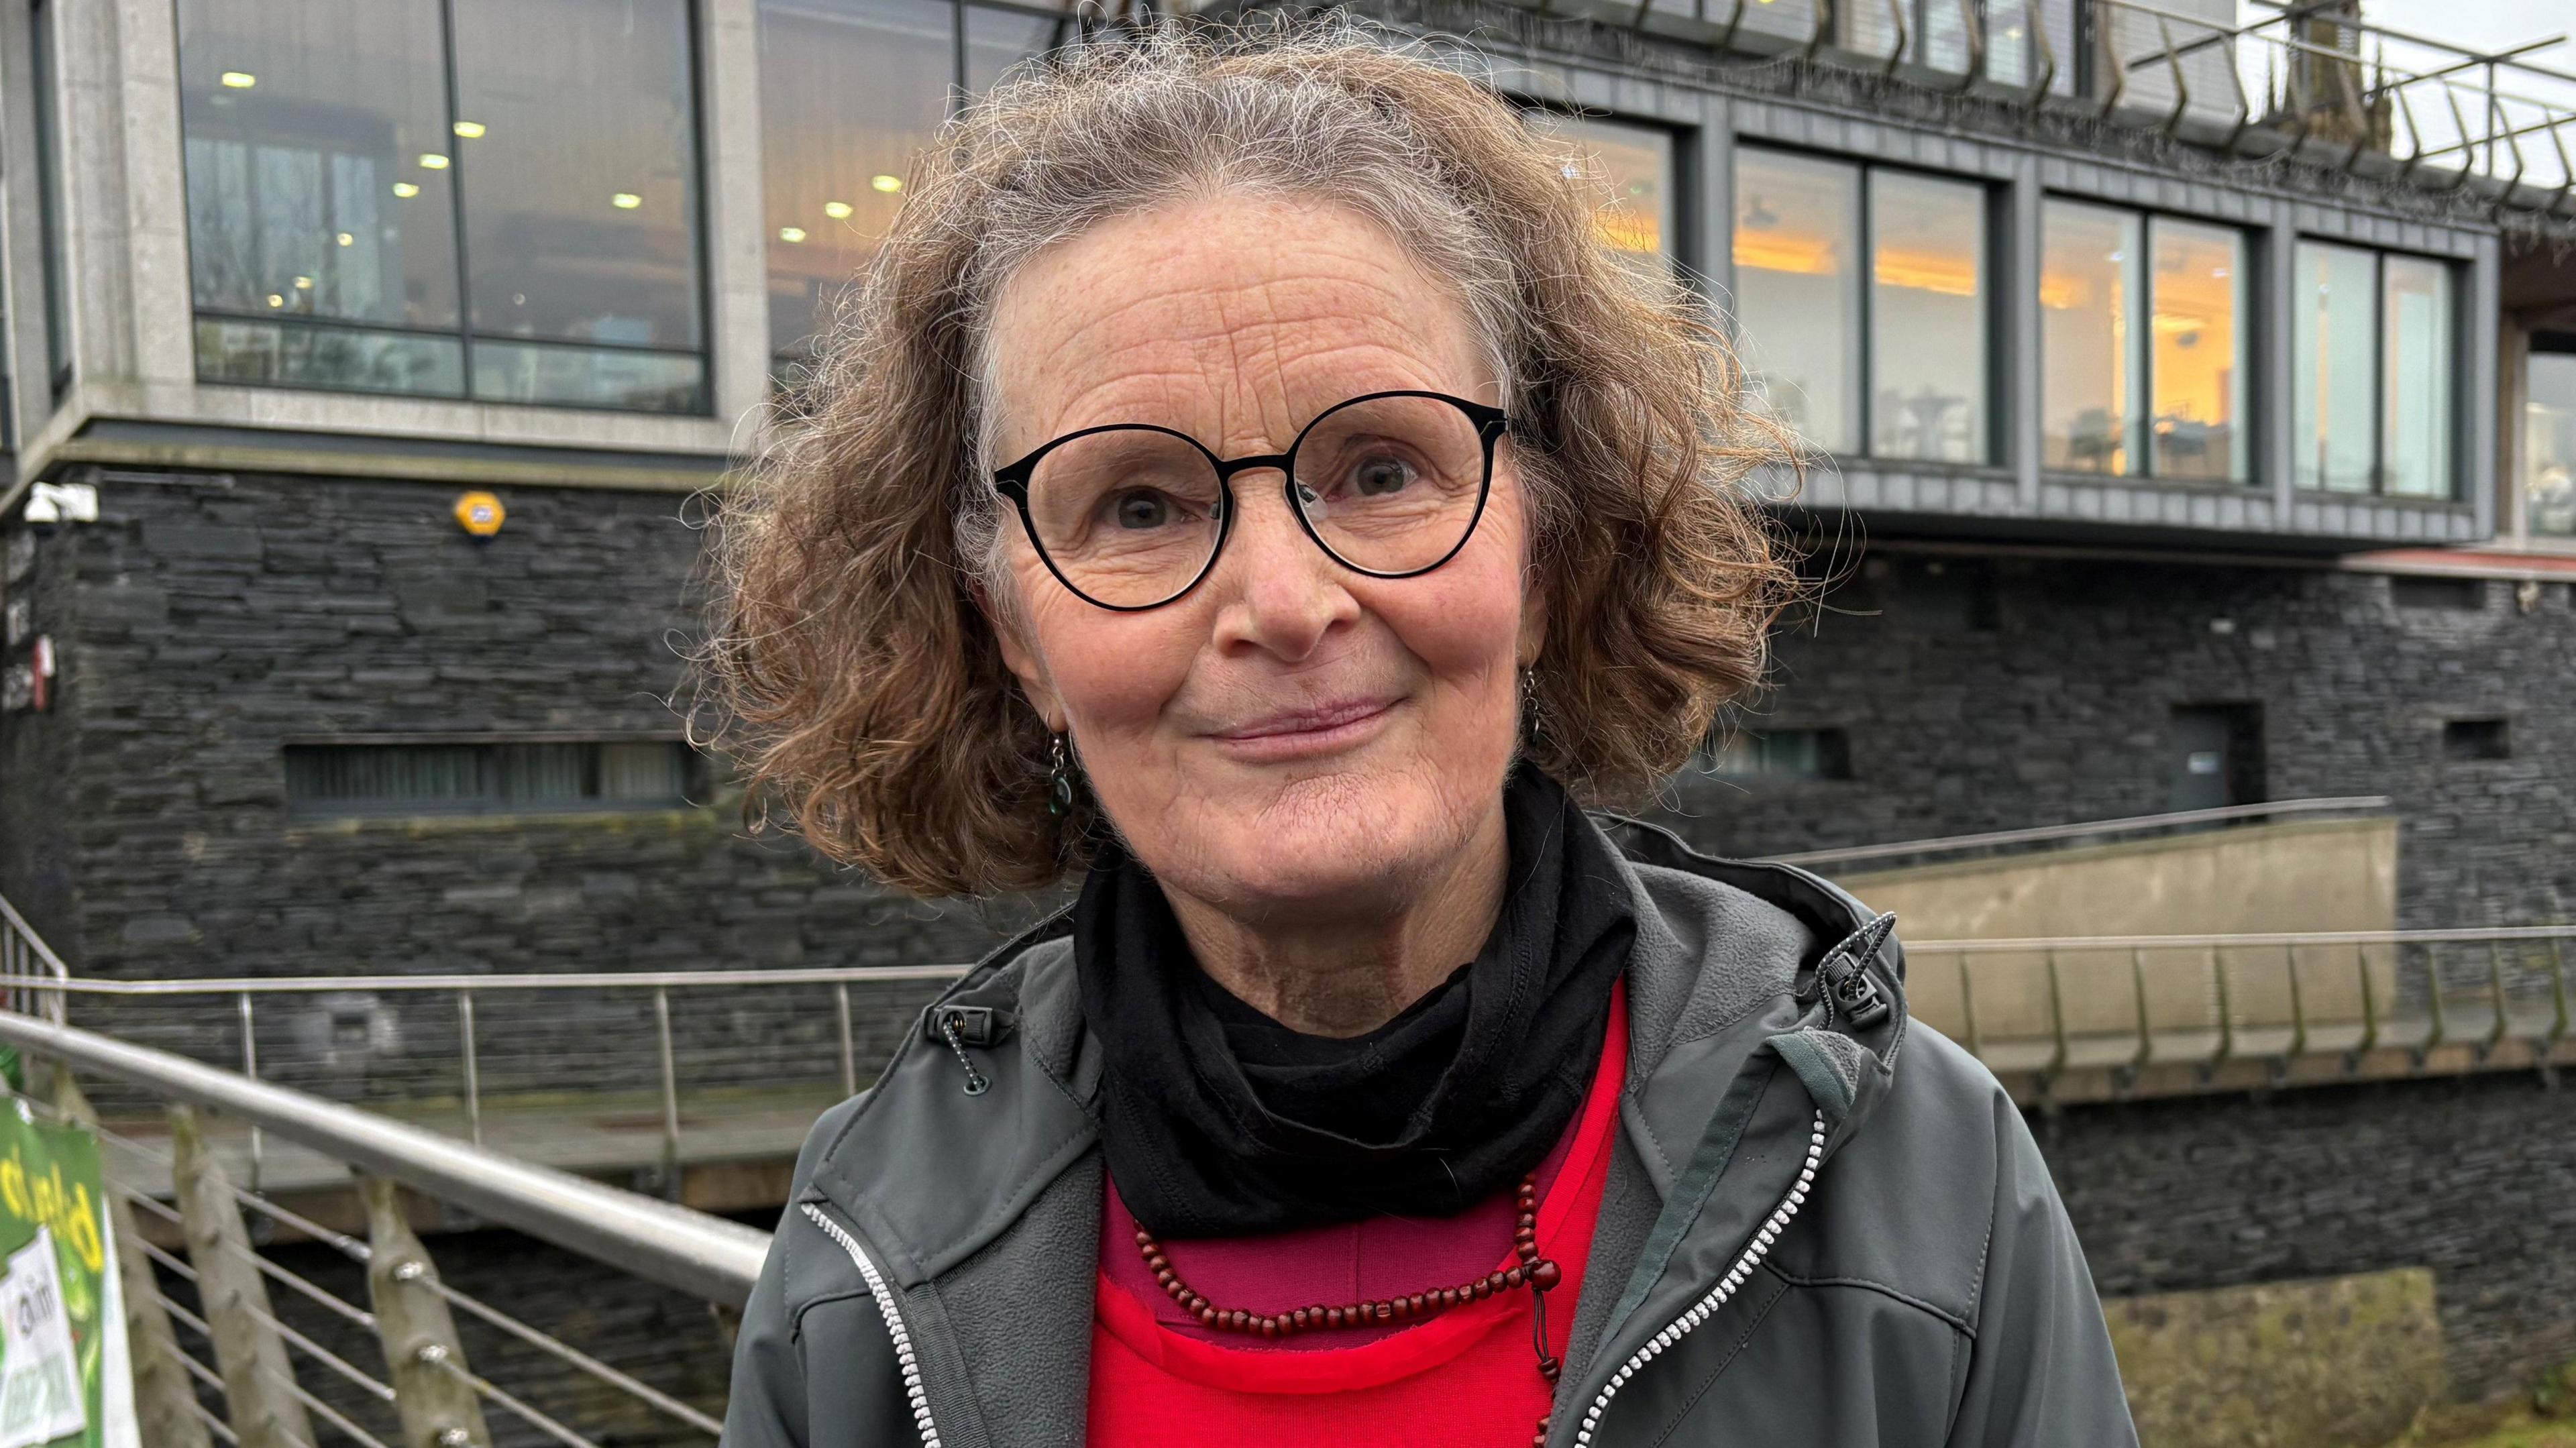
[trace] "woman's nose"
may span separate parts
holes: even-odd
[[[1231,481],[1237,512],[1215,575],[1210,580],[1221,600],[1216,626],[1219,646],[1255,648],[1292,662],[1308,657],[1340,625],[1356,618],[1360,609],[1334,562],[1306,534],[1286,498],[1283,473],[1265,467],[1240,473]]]

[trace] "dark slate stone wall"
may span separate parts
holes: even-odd
[[[519,487],[501,491],[510,517],[497,538],[471,540],[449,514],[457,488],[407,482],[189,474],[142,481],[114,473],[98,479],[102,519],[39,539],[30,576],[9,590],[30,592],[63,660],[54,713],[0,719],[0,890],[23,902],[79,974],[108,977],[867,965],[971,960],[1019,916],[1015,905],[935,909],[893,896],[786,839],[746,835],[737,791],[711,777],[704,806],[644,813],[310,822],[289,820],[281,749],[287,740],[359,733],[678,734],[670,703],[684,670],[674,642],[697,624],[690,592],[701,540],[678,495]],[[369,1025],[327,1068],[364,1089],[420,1091],[423,1077],[386,1053],[453,1066],[452,1003],[397,1013],[398,1042]],[[287,1073],[330,1028],[311,1002],[279,1003],[260,1016],[262,1056]],[[861,1005],[863,1072],[891,1050],[891,1033],[935,987],[915,985]],[[153,1033],[223,1051],[231,1022],[201,1004],[152,1014]]]
[[[2184,1290],[2422,1266],[2433,1268],[2452,1394],[2488,1400],[2528,1391],[2543,1373],[2576,1356],[2576,1116],[2568,1095],[2532,1075],[2514,1074],[2292,1090],[2257,1098],[2226,1096],[2073,1108],[2031,1120],[2103,1295]]]
[[[2260,705],[2268,798],[2390,795],[2400,816],[2400,923],[2409,927],[2550,922],[2576,918],[2576,614],[2568,584],[2544,584],[2526,613],[2511,582],[2470,583],[2477,609],[2399,606],[2388,576],[2324,570],[1949,557],[1880,552],[1777,641],[1775,687],[1747,719],[1753,729],[1833,727],[1848,731],[1851,779],[1829,781],[1721,780],[1685,773],[1668,795],[1666,817],[1703,846],[1724,853],[1782,852],[2156,813],[2169,808],[2176,705]],[[2480,715],[2509,719],[2512,757],[2491,762],[2446,759],[2443,721]]]

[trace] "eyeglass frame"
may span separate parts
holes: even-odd
[[[1429,573],[1451,561],[1474,536],[1490,498],[1496,445],[1512,426],[1503,410],[1437,391],[1400,389],[1357,395],[1328,407],[1303,426],[1284,452],[1223,460],[1198,439],[1176,429],[1145,423],[1110,423],[1063,434],[991,474],[994,491],[1015,504],[1025,533],[1045,568],[1072,594],[1095,607],[1118,612],[1142,612],[1175,603],[1198,587],[1216,569],[1239,511],[1231,484],[1234,475],[1273,467],[1281,473],[1283,501],[1308,537],[1330,561],[1365,577],[1396,581]],[[1086,437],[1117,431],[1142,431],[1169,435],[1188,444],[1210,463],[1217,479],[1219,494],[1219,533],[1207,559],[1189,581],[1167,597],[1147,604],[1114,604],[1098,600],[1074,583],[1049,553],[1034,527],[1028,491],[1035,467],[1054,450]],[[1475,425],[1482,451],[1482,474],[1474,510],[1456,543],[1436,560],[1416,568],[1391,572],[1370,569],[1349,561],[1324,540],[1295,495],[1294,457],[1312,430],[1330,416],[1362,403],[1399,398],[1419,398],[1451,404]]]

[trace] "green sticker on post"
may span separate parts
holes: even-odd
[[[0,1272],[0,1448],[63,1445],[68,1448],[138,1448],[122,1295],[115,1271],[98,1140],[88,1130],[38,1123],[22,1099],[0,1115]]]

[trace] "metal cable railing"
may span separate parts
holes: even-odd
[[[22,1013],[0,1012],[0,1039],[61,1072],[118,1078],[173,1104],[173,1139],[168,1149],[100,1124],[76,1091],[55,1108],[30,1100],[29,1108],[92,1130],[111,1151],[109,1191],[118,1212],[139,1211],[188,1243],[186,1259],[119,1220],[119,1248],[147,1266],[126,1271],[129,1299],[144,1298],[208,1346],[216,1367],[170,1340],[160,1349],[188,1380],[218,1390],[230,1407],[228,1424],[195,1400],[172,1408],[223,1440],[319,1448],[336,1439],[376,1448],[396,1440],[465,1447],[496,1442],[475,1403],[531,1441],[599,1448],[605,1435],[469,1368],[446,1312],[452,1308],[687,1434],[713,1438],[721,1429],[713,1415],[440,1278],[400,1215],[392,1183],[726,1309],[739,1309],[768,1247],[764,1232],[479,1149],[470,1144],[233,1073]],[[224,1177],[195,1118],[197,1108],[215,1110],[360,1171],[371,1240],[341,1232]],[[372,1302],[364,1306],[251,1245],[242,1211],[314,1240],[365,1272]],[[261,1283],[278,1284],[351,1341],[376,1339],[390,1370],[382,1378],[353,1360],[347,1347],[271,1306]],[[167,1172],[176,1206],[131,1179],[137,1170]],[[322,1370],[325,1395],[296,1380],[296,1362]],[[426,1413],[444,1413],[440,1437],[419,1436]],[[401,1417],[399,1432],[364,1421],[372,1413]],[[271,1344],[265,1355],[243,1347],[245,1336]],[[138,1330],[137,1356],[156,1349]],[[625,1430],[614,1441],[648,1441]],[[195,1305],[173,1294],[195,1290]]]

